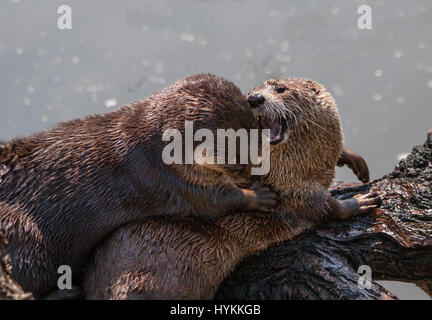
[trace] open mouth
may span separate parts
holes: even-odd
[[[280,119],[272,119],[272,120],[266,117],[260,116],[258,118],[259,124],[261,129],[269,129],[270,131],[270,144],[274,145],[279,143],[283,141],[285,138],[287,134],[287,125],[285,121],[281,121]]]

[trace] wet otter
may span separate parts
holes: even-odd
[[[219,217],[230,212],[245,211],[267,211],[276,204],[275,194],[265,187],[241,189],[234,182],[242,177],[236,165],[167,165],[163,163],[161,154],[167,142],[162,141],[163,131],[176,128],[184,135],[185,120],[193,121],[195,130],[202,128],[213,130],[220,129],[257,128],[257,122],[243,94],[233,83],[212,75],[194,75],[178,81],[154,94],[149,98],[104,115],[90,116],[82,120],[75,120],[63,123],[47,131],[11,141],[0,148],[0,231],[4,232],[9,242],[8,252],[13,260],[12,275],[26,291],[31,291],[37,298],[55,286],[58,278],[57,270],[60,265],[69,265],[74,272],[80,272],[95,245],[117,228],[151,215],[199,215],[207,217]]]
[[[355,215],[374,211],[380,204],[380,196],[376,193],[361,195],[355,199],[340,201],[330,197],[328,190],[334,176],[335,165],[348,163],[364,181],[368,179],[367,167],[362,159],[342,146],[342,133],[339,115],[333,97],[319,84],[311,80],[288,78],[280,81],[269,80],[251,91],[248,96],[248,101],[262,128],[270,129],[271,155],[270,173],[261,177],[260,183],[269,185],[280,194],[280,201],[272,213],[261,213],[233,214],[211,221],[193,217],[166,217],[148,218],[145,223],[134,224],[120,229],[97,250],[85,276],[85,289],[88,299],[209,299],[213,297],[219,285],[229,272],[246,256],[265,249],[271,244],[289,239],[327,218],[345,219]]]

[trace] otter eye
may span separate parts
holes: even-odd
[[[286,91],[286,88],[282,87],[280,87],[275,90],[279,93],[282,93]]]

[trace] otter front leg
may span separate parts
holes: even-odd
[[[259,185],[250,173],[250,166],[243,164],[228,164],[224,165],[218,165],[206,166],[223,174],[228,177],[233,182],[220,186],[221,185],[216,186],[216,189],[223,188],[222,192],[207,191],[207,194],[214,195],[212,201],[216,207],[222,209],[221,211],[226,212],[241,211],[246,212],[250,211],[269,212],[277,205],[277,195],[270,187]]]
[[[188,194],[187,197],[183,195],[183,199],[189,199],[189,207],[193,215],[203,216],[209,218],[221,217],[230,213],[254,211],[264,212],[268,212],[277,205],[277,195],[269,187],[263,186],[257,186],[249,188],[240,188],[232,183],[222,183],[208,187],[204,187],[194,190],[194,194]],[[177,208],[175,212],[179,212]]]
[[[337,164],[340,167],[346,165],[353,170],[354,174],[364,183],[369,183],[369,170],[365,160],[360,155],[344,146],[341,154]]]
[[[271,211],[277,204],[277,195],[269,187],[263,186],[254,186],[250,188],[244,189],[233,186],[232,188],[228,188],[221,192],[216,194],[212,201],[215,203],[215,208],[220,210],[220,212],[227,213],[239,211],[246,212],[253,211],[264,212],[266,213]]]
[[[344,220],[360,214],[366,214],[375,212],[376,209],[380,207],[382,203],[382,199],[379,192],[373,192],[366,194],[360,194],[355,196],[351,199],[339,200],[332,198],[331,202],[331,215],[340,220]]]
[[[257,186],[259,187],[254,187],[250,189],[241,189],[245,197],[243,202],[238,209],[241,211],[250,211],[269,212],[276,206],[277,202],[276,194],[268,187],[262,186]]]

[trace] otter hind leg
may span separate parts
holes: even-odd
[[[144,223],[127,226],[119,230],[98,249],[87,269],[84,279],[84,288],[87,299],[140,300],[145,299],[212,299],[218,286],[233,267],[237,260],[233,256],[235,240],[230,238],[223,227],[212,221],[195,217],[188,217],[172,219],[162,217],[149,219]],[[220,241],[227,241],[230,246],[221,246]]]

